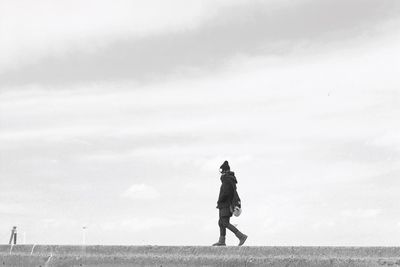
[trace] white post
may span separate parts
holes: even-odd
[[[86,231],[87,227],[85,226],[83,226],[82,229],[82,245],[85,245],[86,243]]]

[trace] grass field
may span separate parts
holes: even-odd
[[[13,267],[30,266],[44,267],[55,266],[183,266],[400,266],[400,248],[396,247],[244,247],[219,247],[171,246],[78,246],[40,245],[0,245],[0,265]]]

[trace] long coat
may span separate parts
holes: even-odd
[[[217,204],[217,208],[219,209],[220,217],[231,216],[232,216],[230,209],[234,196],[234,192],[236,191],[236,187],[237,181],[234,172],[228,172],[223,174],[220,179],[221,179],[221,185],[218,199]]]

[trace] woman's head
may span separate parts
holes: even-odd
[[[230,171],[230,167],[228,161],[224,161],[224,162],[220,167],[220,172],[223,173]]]

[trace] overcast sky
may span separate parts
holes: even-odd
[[[12,225],[17,225],[22,239],[25,232],[26,243],[82,244],[82,226],[87,226],[86,239],[87,244],[210,245],[218,239],[218,211],[215,207],[220,185],[218,169],[224,160],[228,160],[239,181],[238,190],[243,202],[243,214],[231,220],[249,237],[247,245],[400,245],[400,214],[398,210],[400,179],[400,2],[396,0],[222,0],[116,1],[94,0],[0,0],[0,243],[7,243]],[[227,245],[236,245],[237,239],[228,232]]]

